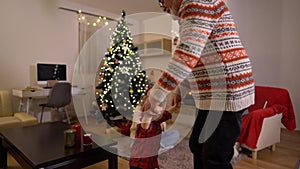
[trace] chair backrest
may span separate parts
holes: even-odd
[[[63,107],[71,103],[72,96],[71,93],[71,84],[68,82],[59,82],[61,83],[56,83],[53,87],[50,92],[48,101],[47,106],[56,108]]]
[[[12,116],[13,114],[13,106],[12,99],[10,91],[6,90],[0,90],[0,117]]]
[[[47,80],[47,87],[52,87],[57,83],[60,81],[56,80]]]
[[[291,102],[290,99],[289,91],[283,88],[274,87],[266,86],[255,86],[255,104],[249,107],[249,112],[251,112],[255,110],[263,108],[267,100],[267,106],[265,107],[269,107],[275,104],[279,104],[288,107]]]

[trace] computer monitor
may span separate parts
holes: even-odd
[[[67,80],[67,68],[66,64],[56,64],[42,63],[38,63],[37,66],[37,84],[40,85],[46,85],[48,80],[52,80],[65,81]]]

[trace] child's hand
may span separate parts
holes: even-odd
[[[161,106],[157,106],[152,110],[157,114],[161,114],[163,112],[163,108]]]
[[[148,112],[147,110],[147,113],[153,116],[156,116],[162,113],[163,112],[163,108],[161,106],[158,106],[154,107],[155,108],[149,110]]]
[[[144,129],[148,129],[150,124],[152,120],[155,120],[161,113],[162,115],[163,109],[163,108],[159,106],[155,106],[157,107],[154,107],[154,109],[150,109],[144,112],[141,122],[141,127]]]
[[[180,107],[178,104],[175,104],[173,105],[169,107],[168,107],[167,111],[171,113],[172,112],[176,110],[176,109]]]
[[[153,98],[151,97],[147,97],[142,106],[142,111],[144,112],[150,109],[152,110],[157,106],[159,106],[160,102],[159,102]]]

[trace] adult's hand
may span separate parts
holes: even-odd
[[[159,106],[160,104],[161,103],[150,96],[145,100],[145,101],[143,105],[142,106],[142,111],[145,112],[149,110],[153,112],[157,112],[157,111],[156,109],[161,106]]]
[[[179,107],[180,105],[181,107],[181,96],[179,94],[175,94],[175,92],[172,97],[172,101],[171,106],[175,106],[175,105]]]

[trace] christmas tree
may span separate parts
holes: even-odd
[[[133,112],[136,106],[144,95],[148,87],[148,83],[145,71],[142,71],[140,59],[137,51],[137,47],[133,45],[131,34],[125,20],[125,13],[123,10],[122,16],[115,29],[111,37],[111,42],[110,47],[106,53],[104,59],[100,65],[97,84],[96,89],[96,98],[101,112],[103,116],[107,121],[110,126],[115,126],[113,119],[117,116],[120,117],[120,116],[128,122],[132,117]]]

